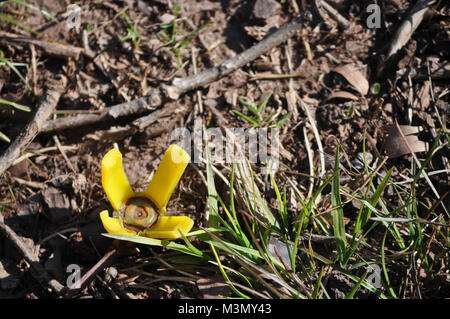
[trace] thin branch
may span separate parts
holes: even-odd
[[[83,288],[88,284],[94,279],[96,274],[103,269],[110,263],[112,262],[113,258],[117,256],[118,250],[114,249],[112,249],[101,258],[92,268],[81,277],[78,281],[74,283],[72,287],[70,287],[69,294],[70,296],[70,293],[78,290]]]
[[[120,117],[138,114],[152,110],[162,105],[161,95],[160,91],[157,89],[150,94],[135,100],[123,103],[107,108],[104,113],[98,114],[82,114],[77,116],[60,118],[53,120],[47,121],[43,127],[41,132],[50,132],[82,126],[96,123],[110,119],[114,119]]]

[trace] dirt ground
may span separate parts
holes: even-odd
[[[383,143],[383,128],[396,123],[424,128],[419,137],[430,146],[442,126],[435,115],[436,109],[442,114],[445,126],[448,120],[450,94],[443,94],[449,87],[449,74],[429,80],[426,71],[427,62],[449,65],[450,58],[450,9],[445,0],[436,5],[392,62],[380,65],[380,59],[412,3],[404,0],[370,1],[328,0],[351,23],[347,29],[326,13],[316,17],[319,21],[306,27],[282,44],[229,75],[164,104],[164,113],[153,123],[142,129],[132,129],[129,125],[150,112],[109,120],[74,128],[39,134],[21,154],[32,155],[16,162],[0,178],[0,209],[8,226],[14,230],[52,277],[65,285],[68,277],[67,267],[72,264],[80,265],[83,275],[114,247],[120,247],[120,254],[103,264],[87,286],[72,297],[81,298],[202,298],[232,295],[215,268],[207,268],[196,259],[159,248],[115,242],[101,235],[104,231],[97,213],[110,206],[101,185],[101,158],[117,143],[124,157],[124,167],[131,185],[137,190],[144,189],[171,141],[171,134],[175,128],[184,127],[193,130],[194,120],[201,120],[209,127],[248,127],[248,123],[230,110],[244,110],[238,98],[258,103],[269,93],[274,93],[266,108],[267,114],[277,111],[282,116],[292,112],[280,129],[280,175],[276,176],[280,187],[290,187],[284,176],[289,176],[302,191],[308,192],[311,169],[304,134],[312,141],[316,138],[308,123],[308,116],[295,94],[307,105],[316,121],[325,156],[325,176],[331,176],[338,144],[344,161],[353,162],[362,151],[366,131],[370,143],[367,150],[374,158],[393,151]],[[205,25],[179,52],[162,35],[174,18],[174,1],[101,1],[29,0],[39,11],[12,1],[0,7],[0,17],[11,17],[21,25],[0,18],[0,56],[17,63],[26,63],[28,67],[16,66],[30,87],[26,86],[14,70],[0,63],[0,98],[35,108],[42,96],[49,80],[63,76],[68,80],[51,120],[82,114],[99,114],[107,107],[137,99],[163,84],[170,84],[174,78],[184,78],[212,67],[246,50],[311,7],[313,0],[258,1],[226,1],[194,0],[180,1],[175,42]],[[0,298],[51,298],[55,296],[36,281],[23,257],[6,238],[0,235]],[[206,172],[204,164],[193,164],[188,166],[169,203],[168,211],[193,218],[196,227],[204,225],[208,194],[200,172]],[[432,171],[447,170],[430,177],[445,206],[449,207],[449,152],[448,144],[444,142],[430,163]],[[434,278],[424,277],[421,282],[422,296],[428,298],[450,297],[448,253]],[[32,114],[0,104],[0,131],[14,141],[31,118]],[[57,56],[39,45],[23,41],[4,40],[7,33],[25,38],[71,45],[85,50],[77,56]],[[387,167],[394,167],[393,176],[400,180],[411,177],[411,155],[388,158]],[[419,201],[429,206],[440,205],[425,179],[419,179],[416,190]],[[369,28],[367,7],[376,2],[381,5],[381,28]],[[398,285],[408,274],[407,266],[399,262],[389,269],[392,286]],[[68,7],[71,3],[81,7],[79,27],[68,28]],[[182,266],[196,276],[189,280],[173,275],[172,266]],[[346,281],[336,276],[328,286],[338,299],[341,295],[340,288]],[[358,209],[350,204],[345,207],[346,223],[354,222]],[[316,144],[312,143],[313,166],[319,168],[321,157]],[[270,205],[277,205],[273,190],[269,186],[264,190]],[[283,75],[296,74],[289,78],[254,79],[261,74]],[[393,207],[403,205],[389,188],[387,195]],[[358,188],[362,182],[355,173],[354,178],[346,181],[348,187]],[[350,65],[356,70],[352,77],[348,71],[337,72],[336,67]],[[429,212],[424,205],[418,205],[418,215],[427,220]],[[410,85],[408,77],[400,74],[402,70],[414,70]],[[12,144],[0,141],[0,155]],[[431,249],[442,250],[441,243],[430,241]],[[362,75],[370,85],[365,93],[364,82],[357,77]],[[403,297],[417,297],[410,289]],[[51,14],[58,22],[43,14],[42,9]],[[382,234],[377,234],[371,240],[381,240]],[[427,153],[421,152],[417,154],[423,160]],[[436,105],[432,99],[440,96]]]

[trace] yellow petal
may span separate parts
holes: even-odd
[[[123,207],[128,199],[134,196],[134,193],[128,181],[123,169],[121,152],[115,148],[113,148],[103,157],[102,164],[102,184],[105,192],[114,210],[118,211]]]
[[[149,229],[142,232],[139,234],[146,237],[162,239],[176,239],[181,237],[179,230],[185,235],[192,229],[194,222],[189,217],[185,216],[160,216],[156,224]]]
[[[108,212],[109,211],[105,210],[100,213],[100,217],[102,221],[103,225],[107,232],[112,234],[129,235],[136,235],[136,232],[131,230],[126,229],[119,218],[110,217]]]
[[[186,167],[190,160],[190,156],[180,147],[174,144],[168,148],[148,187],[145,192],[145,195],[156,204],[159,209],[161,214],[165,215],[165,208]]]

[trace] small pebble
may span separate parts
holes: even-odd
[[[105,271],[105,277],[104,277],[106,282],[110,282],[118,276],[118,272],[116,268],[114,267],[108,267]]]
[[[364,153],[360,152],[357,156],[356,159],[351,162],[353,166],[357,169],[363,169],[364,167]],[[373,159],[373,155],[371,153],[367,152],[366,151],[365,156],[367,165],[370,165]]]

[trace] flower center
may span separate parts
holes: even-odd
[[[125,206],[121,211],[120,214],[123,220],[124,227],[138,232],[143,230],[148,229],[154,225],[157,221],[159,215],[158,210],[154,204],[148,199],[144,197],[133,197],[128,200]]]

